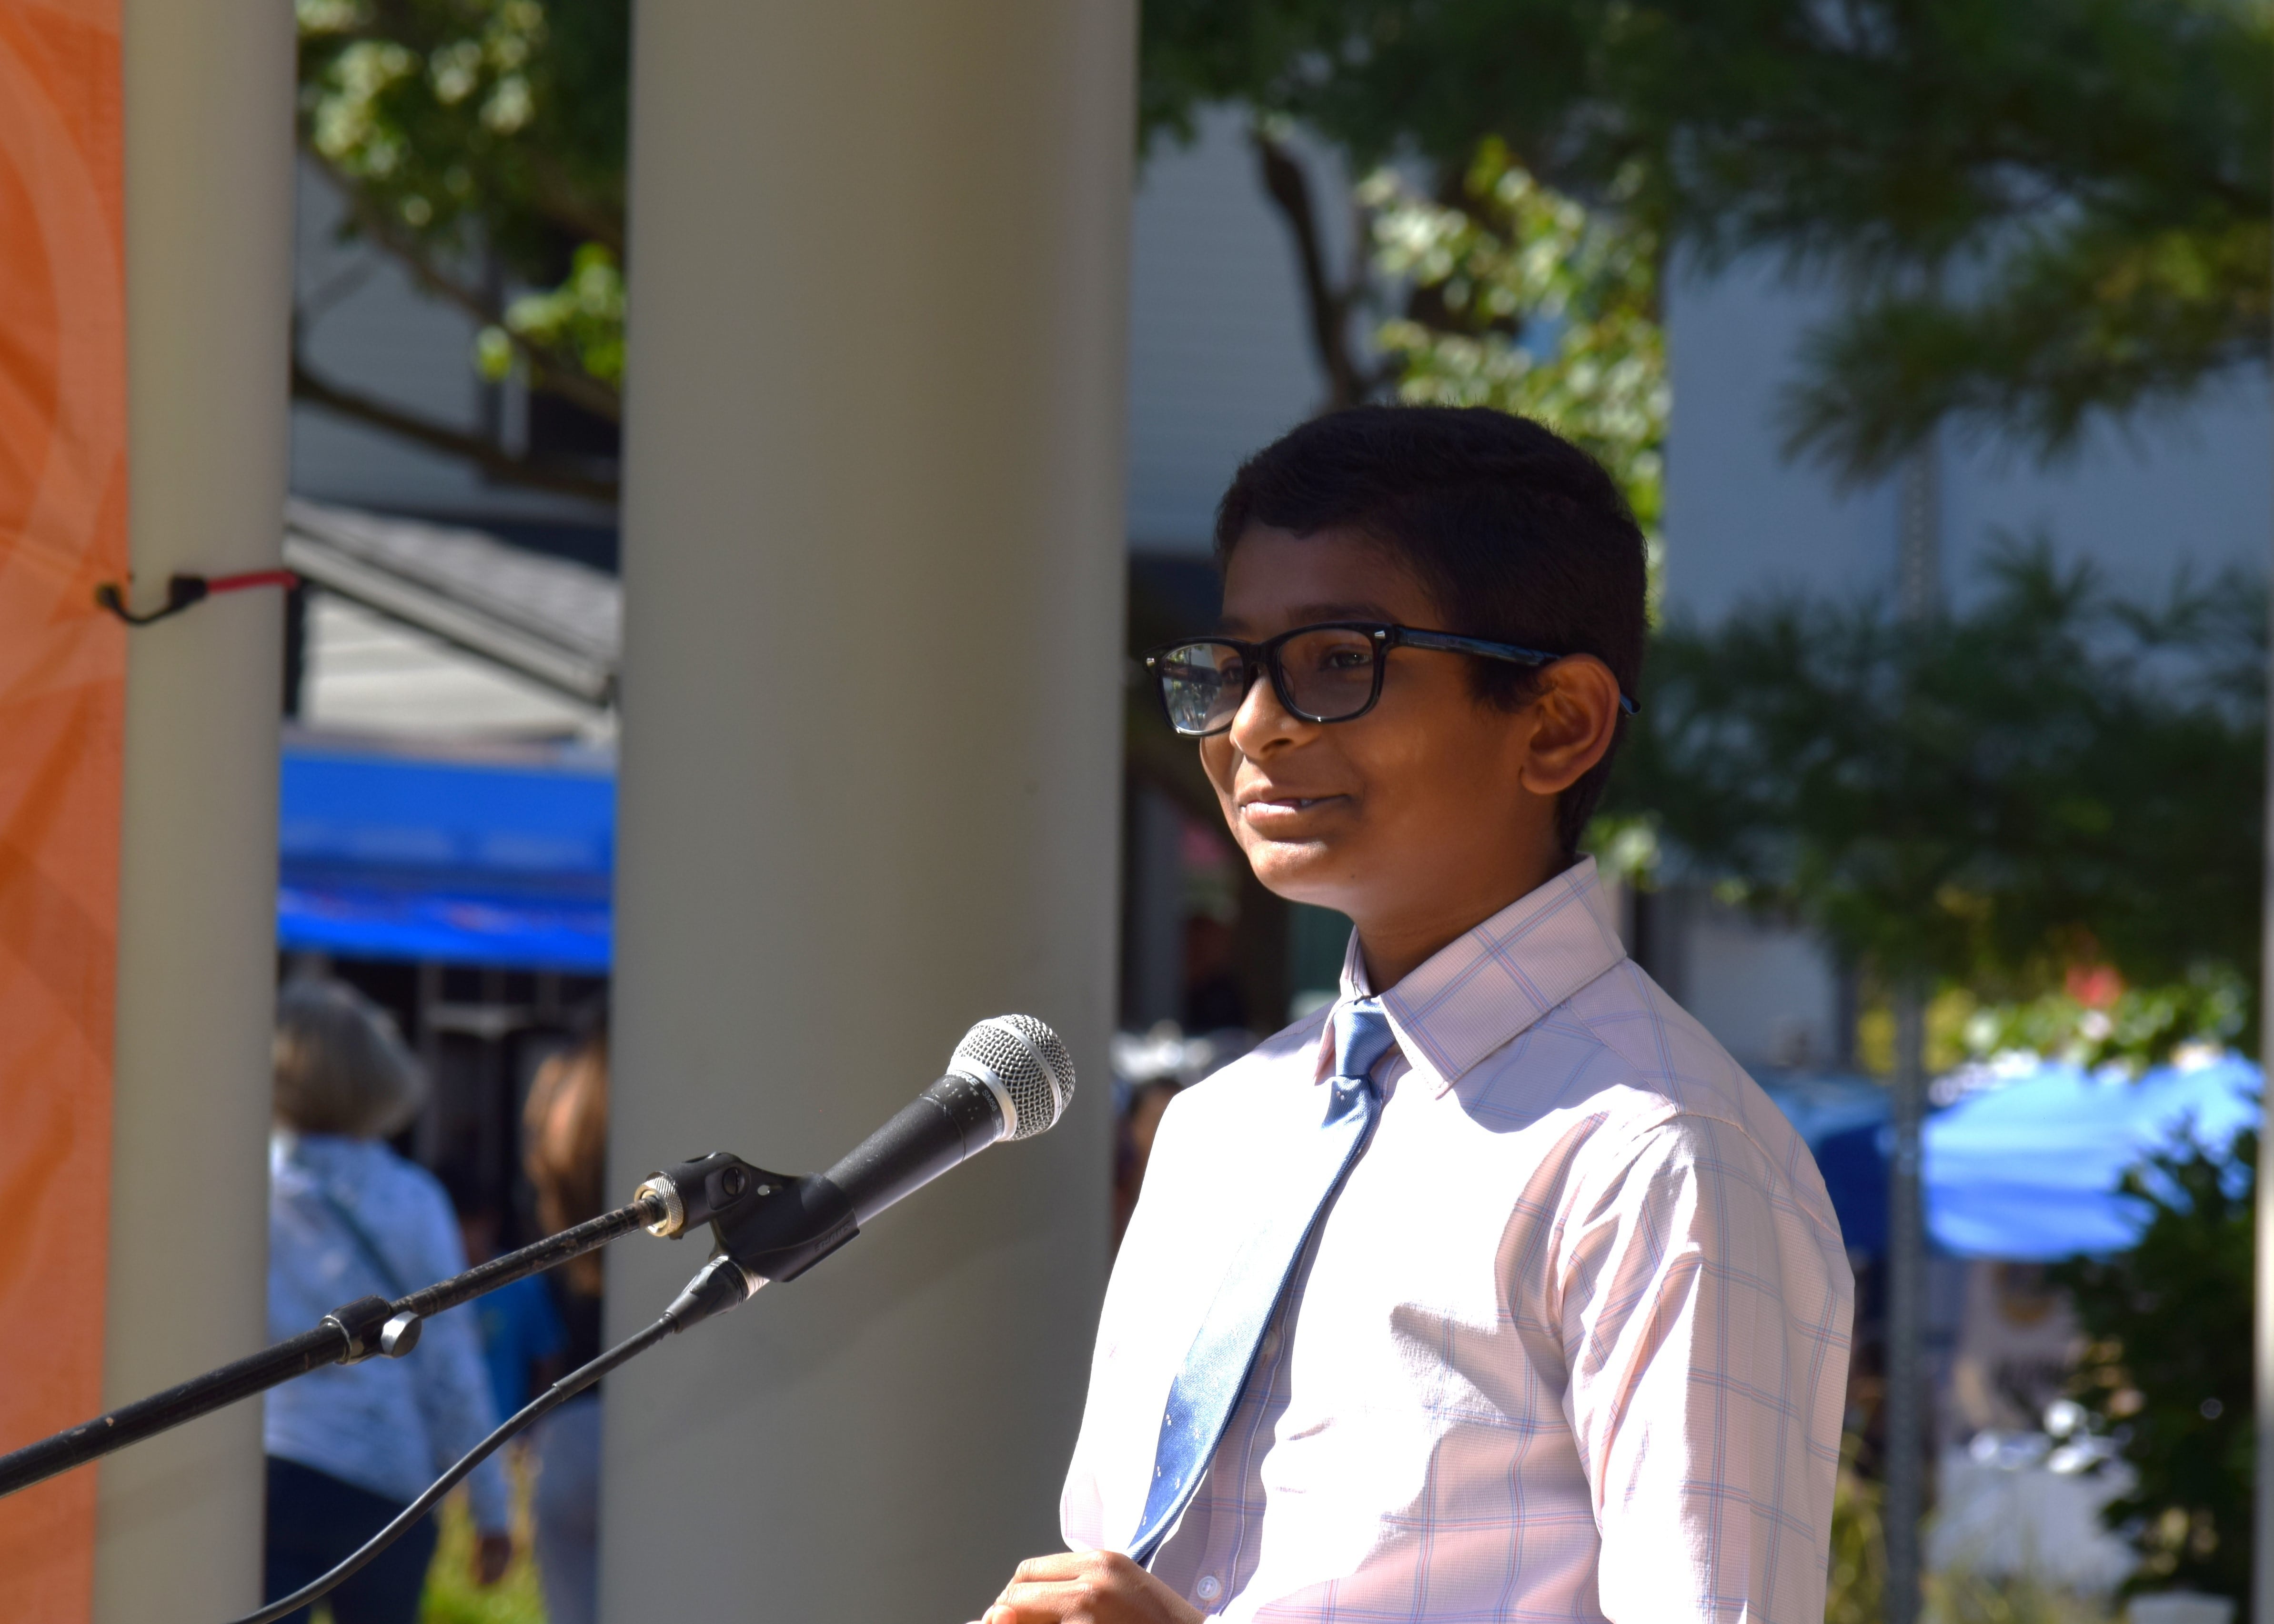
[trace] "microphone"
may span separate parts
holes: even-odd
[[[707,1275],[740,1274],[741,1301],[766,1283],[793,1279],[855,1236],[861,1225],[952,1168],[999,1140],[1029,1139],[1056,1125],[1073,1094],[1076,1077],[1064,1041],[1046,1023],[1028,1015],[1005,1015],[980,1021],[958,1043],[945,1073],[825,1174],[794,1177],[771,1173],[721,1152],[668,1168],[641,1184],[636,1199],[663,1215],[648,1226],[652,1234],[674,1237],[707,1221],[732,1271],[707,1270]]]
[[[946,1073],[823,1176],[847,1195],[858,1223],[863,1223],[950,1169],[998,1141],[1031,1139],[1055,1125],[1073,1097],[1075,1072],[1065,1044],[1048,1025],[1032,1017],[1009,1014],[975,1024],[953,1052]]]

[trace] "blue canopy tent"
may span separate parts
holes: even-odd
[[[1858,1077],[1762,1073],[1758,1079],[1815,1155],[1849,1249],[1876,1254],[1884,1245],[1886,1189],[1884,1164],[1876,1141],[1889,1116],[1887,1091],[1882,1086]]]
[[[613,772],[604,763],[570,756],[516,763],[438,760],[295,743],[285,751],[282,768],[278,943],[286,951],[585,974],[606,974],[611,960],[614,795]]]
[[[1968,1096],[1929,1118],[1923,1132],[1928,1226],[1932,1241],[1952,1253],[2029,1262],[2120,1250],[2134,1241],[2145,1214],[2138,1203],[2113,1193],[2124,1171],[2186,1135],[2213,1149],[2224,1149],[2240,1132],[2259,1123],[2260,1068],[2236,1055],[2195,1064],[2157,1067],[2135,1080],[2093,1076],[2073,1065],[2049,1063],[2015,1081]]]
[[[2157,1067],[2135,1080],[2090,1073],[2061,1062],[2041,1063],[1997,1080],[1929,1115],[1923,1134],[1924,1195],[1930,1242],[1946,1254],[2038,1262],[2123,1248],[2135,1237],[2142,1213],[2115,1191],[2123,1172],[2187,1132],[2210,1147],[2223,1148],[2259,1118],[2260,1069],[2231,1054],[2197,1064]],[[1874,1256],[1885,1250],[1888,1148],[1884,1094],[1869,1116],[1790,1114],[1811,1147],[1850,1248]]]

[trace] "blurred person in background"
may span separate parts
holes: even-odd
[[[557,1378],[567,1337],[545,1277],[529,1274],[482,1295],[472,1304],[496,1414],[501,1418],[514,1415],[529,1402],[536,1387]],[[495,1210],[471,1210],[461,1202],[461,1230],[469,1266],[477,1266],[498,1255],[501,1224]],[[526,1438],[515,1441],[525,1447]]]
[[[1126,1107],[1117,1120],[1117,1134],[1112,1241],[1117,1252],[1141,1192],[1159,1124],[1171,1101],[1181,1089],[1175,1077],[1155,1078],[1133,1087]]]
[[[294,979],[280,993],[274,1049],[274,1116],[267,1315],[271,1340],[296,1335],[343,1304],[372,1295],[394,1299],[466,1267],[457,1222],[440,1183],[381,1142],[411,1120],[425,1096],[425,1078],[388,1015],[351,987],[333,981]],[[426,1322],[419,1347],[409,1357],[321,1368],[265,1397],[267,1491],[264,1595],[273,1601],[300,1589],[349,1556],[493,1428],[496,1419],[471,1316],[446,1314]],[[335,1624],[412,1624],[438,1534],[427,1516],[328,1598]],[[478,1538],[473,1556],[478,1583],[493,1584],[511,1560],[508,1483],[494,1459],[477,1469],[468,1483]]]
[[[608,1075],[605,1025],[599,1025],[576,1048],[546,1061],[533,1080],[525,1108],[525,1171],[535,1191],[538,1224],[551,1233],[596,1217],[604,1210]],[[534,1492],[535,1545],[549,1624],[590,1624],[595,1619],[600,1416],[599,1389],[595,1387],[549,1414],[536,1426],[532,1446],[538,1469]],[[601,1352],[603,1276],[600,1254],[593,1252],[561,1266],[546,1277],[565,1335],[563,1373],[591,1361]]]
[[[1235,934],[1231,921],[1212,913],[1195,913],[1186,917],[1184,931],[1185,980],[1180,1016],[1185,1031],[1195,1034],[1270,1023],[1249,1021],[1238,971]]]

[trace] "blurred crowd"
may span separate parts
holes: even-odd
[[[263,1419],[268,1472],[264,1595],[280,1600],[340,1563],[402,1513],[432,1480],[541,1389],[600,1351],[603,1272],[597,1252],[425,1322],[417,1357],[327,1367],[268,1395]],[[273,1341],[300,1334],[342,1304],[373,1295],[395,1299],[493,1255],[507,1228],[507,1214],[456,1209],[440,1181],[390,1144],[419,1114],[430,1081],[388,1011],[345,982],[309,975],[281,989],[275,1038],[267,1327]],[[468,1478],[474,1584],[494,1585],[515,1558],[514,1479],[528,1484],[527,1530],[552,1624],[587,1624],[594,1618],[600,1395],[596,1387],[547,1414],[509,1455],[489,1459]],[[608,1079],[605,1026],[595,1020],[579,1041],[538,1068],[523,1110],[522,1161],[539,1231],[568,1228],[603,1211]],[[329,1596],[335,1624],[413,1624],[439,1538],[432,1517],[423,1519]]]

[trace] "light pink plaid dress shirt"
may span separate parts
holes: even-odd
[[[1615,1620],[1619,1624],[1820,1624],[1853,1290],[1837,1224],[1811,1154],[1779,1111],[1721,1048],[1625,956],[1590,860],[1515,903],[1419,967],[1383,997],[1400,1048],[1375,1072],[1385,1099],[1371,1139],[1316,1236],[1193,1503],[1152,1568],[1204,1613],[1246,1621]],[[1276,1143],[1316,1129],[1331,1040],[1323,1013],[1299,1023],[1171,1103],[1103,1307],[1085,1418],[1062,1498],[1062,1532],[1074,1548],[1125,1548],[1140,1525],[1166,1393],[1237,1245],[1256,1222]],[[1368,992],[1353,945],[1343,996]]]

